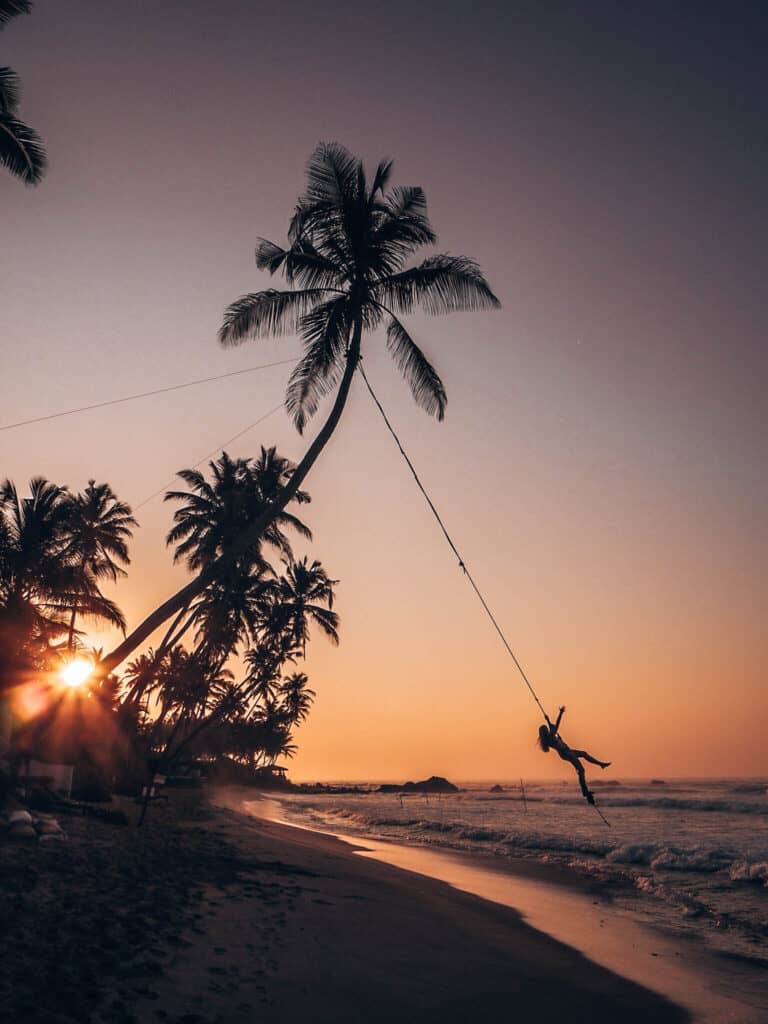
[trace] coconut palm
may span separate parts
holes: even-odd
[[[308,715],[316,694],[308,685],[308,678],[305,672],[296,672],[287,677],[280,685],[279,692],[287,716],[292,724],[298,724],[305,720]]]
[[[228,657],[243,638],[253,639],[275,588],[275,573],[263,555],[263,543],[268,543],[286,558],[291,558],[292,548],[285,529],[290,528],[305,538],[311,538],[311,531],[299,518],[283,509],[259,538],[232,561],[221,560],[254,518],[258,517],[289,480],[294,468],[292,462],[277,455],[275,448],[262,448],[258,459],[232,459],[225,453],[210,465],[212,481],[196,470],[183,470],[179,475],[189,486],[189,491],[170,491],[165,498],[183,503],[174,513],[174,525],[167,537],[167,543],[176,545],[174,561],[184,560],[191,569],[198,570],[220,559],[218,569],[191,607],[186,622],[176,630],[175,641],[191,626],[197,626],[196,642],[201,645],[207,658],[214,653],[223,658]],[[295,497],[297,503],[309,502],[309,495],[300,490]]]
[[[292,637],[293,643],[305,651],[310,625],[317,625],[334,644],[338,644],[338,615],[332,610],[335,584],[339,581],[331,580],[318,560],[310,562],[306,556],[300,560],[287,562],[284,574],[277,583],[279,597],[274,607],[274,614],[284,622]]]
[[[68,632],[66,617],[76,599],[82,613],[124,629],[124,619],[118,607],[100,592],[96,580],[90,576],[82,577],[72,554],[69,528],[72,496],[66,489],[41,478],[30,481],[30,496],[22,499],[13,483],[7,480],[0,486],[0,650],[0,659],[11,665],[22,657],[36,663],[57,639]]]
[[[46,170],[47,160],[43,144],[37,133],[17,117],[20,93],[20,84],[17,74],[9,67],[0,67],[0,164],[27,184],[39,184]],[[0,29],[20,13],[28,13],[32,6],[29,0],[0,0]]]
[[[308,162],[306,191],[299,201],[289,227],[286,247],[261,239],[257,247],[257,265],[271,274],[282,273],[289,287],[285,290],[270,289],[245,295],[227,307],[219,336],[223,346],[237,345],[249,339],[298,332],[304,341],[305,353],[290,377],[285,404],[301,432],[325,395],[336,393],[327,419],[289,479],[260,515],[247,523],[222,559],[233,559],[257,542],[294,497],[340,421],[360,358],[363,334],[383,326],[388,348],[418,403],[428,413],[443,418],[447,393],[436,370],[414,340],[401,318],[419,308],[430,314],[489,309],[500,306],[476,262],[464,256],[432,255],[412,266],[407,263],[420,248],[437,240],[427,217],[425,194],[419,187],[390,186],[392,161],[381,161],[369,183],[362,162],[337,143],[319,145]],[[103,662],[98,671],[109,672],[203,589],[219,567],[210,566],[148,616]]]
[[[127,575],[122,566],[130,563],[127,543],[133,534],[132,528],[138,525],[129,506],[119,500],[107,483],[97,484],[92,478],[84,491],[72,497],[68,525],[71,541],[65,554],[73,559],[83,583],[83,589],[105,579],[116,582],[119,577]],[[70,615],[69,644],[70,650],[74,644],[76,616],[79,610],[77,594]]]
[[[199,570],[226,554],[289,482],[294,469],[290,461],[277,455],[275,448],[266,449],[262,446],[259,460],[233,459],[225,452],[215,461],[210,462],[211,482],[198,470],[182,470],[177,474],[189,487],[189,491],[168,491],[164,500],[184,503],[174,514],[174,526],[167,535],[167,544],[176,544],[174,561],[185,561],[190,569]],[[254,538],[251,545],[238,551],[239,560],[263,565],[262,544],[267,541],[285,555],[290,555],[291,547],[283,529],[290,526],[306,539],[311,539],[311,531],[295,516],[281,509],[265,531]],[[309,495],[299,490],[294,497],[298,503],[309,502]]]

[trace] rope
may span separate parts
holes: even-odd
[[[470,583],[486,614],[490,620],[545,719],[548,721],[548,716],[538,696],[487,602],[467,567],[463,558],[447,530],[434,504],[421,481],[413,465],[371,385],[360,361],[357,367],[371,396],[409,469],[418,487],[425,499],[447,542],[458,561],[458,565]]]
[[[132,401],[156,395],[163,394],[207,383],[275,367],[294,363],[296,359],[288,359],[246,368],[236,371],[186,382],[110,400],[100,402],[4,425],[0,425],[0,432],[6,431],[33,424]]]
[[[592,803],[591,805],[607,827],[611,827],[610,823],[600,810],[596,803]]]
[[[365,373],[361,360],[359,360],[357,367],[369,392],[413,477],[458,562],[459,567],[469,582],[489,619],[514,663],[521,677],[541,712],[545,720],[549,725],[549,718],[534,688],[481,591],[476,583],[456,545],[447,530],[437,509],[421,481],[416,470],[386,414]],[[605,824],[610,828],[610,824],[594,802],[593,807]]]

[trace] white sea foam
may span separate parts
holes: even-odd
[[[732,864],[729,873],[731,880],[759,883],[768,888],[768,861],[753,863],[746,861],[739,861]]]

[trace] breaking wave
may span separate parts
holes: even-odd
[[[649,798],[614,796],[600,792],[599,804],[605,807],[642,807],[673,811],[684,810],[699,812],[716,812],[734,814],[743,814],[768,816],[768,800],[764,802],[752,801],[737,801],[715,798],[683,798],[667,797]],[[569,805],[581,804],[581,797],[554,797],[551,802],[556,804]]]
[[[609,864],[649,868],[655,873],[668,872],[682,872],[707,874],[730,870],[731,881],[750,881],[768,885],[768,862],[748,863],[743,861],[736,852],[720,846],[716,847],[705,846],[685,847],[656,843],[619,843],[593,838],[526,831],[513,831],[474,826],[458,821],[438,821],[421,818],[402,818],[371,815],[342,808],[325,809],[326,817],[353,825],[365,831],[381,829],[396,829],[401,837],[413,841],[470,848],[475,845],[494,848],[494,852],[510,854],[523,853],[555,854],[566,857],[591,857],[605,860]],[[578,866],[583,868],[587,865],[581,860]]]

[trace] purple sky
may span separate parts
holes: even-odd
[[[206,2],[112,3],[41,0],[0,35],[4,57],[23,77],[22,114],[46,139],[51,169],[39,189],[0,177],[4,232],[0,419],[3,423],[296,354],[294,338],[220,352],[214,338],[225,305],[243,292],[270,285],[252,264],[257,236],[282,240],[308,155],[319,140],[338,140],[370,162],[394,156],[397,181],[424,186],[442,249],[477,257],[505,306],[501,313],[413,321],[414,332],[442,372],[450,397],[446,424],[434,424],[415,408],[377,338],[369,339],[365,365],[547,704],[573,705],[574,739],[608,751],[627,773],[763,771],[766,580],[766,142],[766,9],[752,4],[619,4],[399,4]],[[529,742],[537,724],[534,709],[465,588],[366,397],[356,390],[338,436],[309,481],[315,552],[341,581],[342,648],[314,644],[309,666],[321,702],[300,735],[299,775],[544,773]],[[0,473],[21,483],[37,472],[77,488],[95,475],[135,504],[279,402],[289,369],[285,368],[0,435]],[[143,507],[131,581],[119,593],[133,622],[180,579],[162,545],[170,511],[157,500]],[[244,456],[264,441],[298,458],[304,446],[280,413],[230,448]],[[689,715],[696,700],[695,734],[678,746],[674,716]]]

